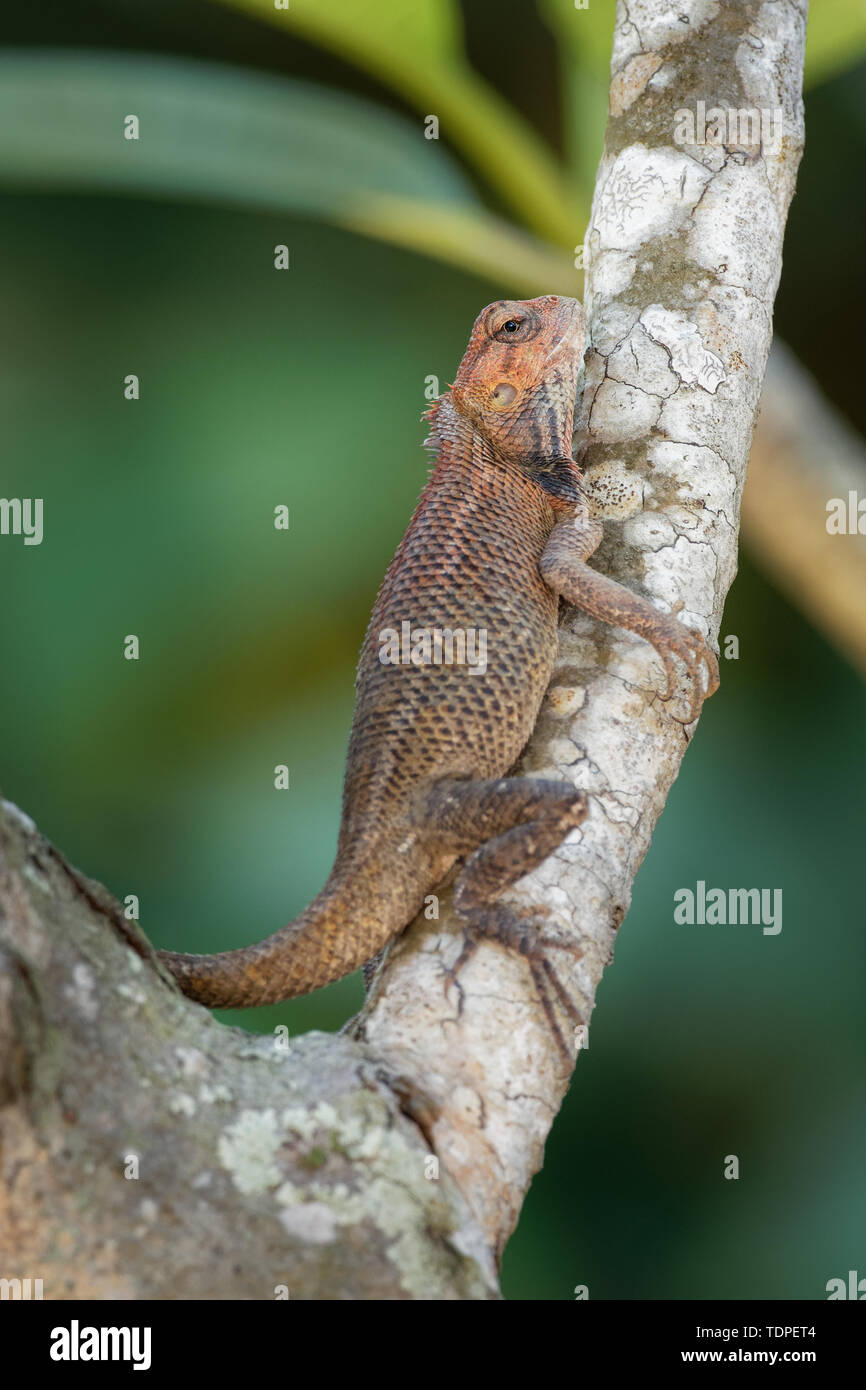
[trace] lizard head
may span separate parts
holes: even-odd
[[[576,299],[550,295],[524,301],[502,300],[487,306],[478,316],[451,392],[454,408],[471,423],[497,455],[519,464],[560,504],[575,502],[578,473],[571,454],[576,384],[585,346],[585,325],[582,307]]]

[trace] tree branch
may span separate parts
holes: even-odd
[[[428,1145],[420,1126],[401,1111],[400,1088],[379,1060],[348,1039],[311,1033],[288,1044],[223,1026],[180,994],[161,972],[149,944],[104,890],[77,873],[18,810],[5,801],[0,808],[0,1276],[42,1280],[45,1299],[274,1299],[283,1288],[291,1298],[472,1299],[495,1296],[495,1275],[462,1199],[448,1173],[429,1181]]]
[[[864,676],[866,672],[866,535],[857,530],[837,535],[827,530],[827,503],[837,498],[847,506],[851,491],[861,500],[866,494],[866,451],[861,440],[832,407],[794,356],[777,341],[771,355],[749,464],[749,477],[743,498],[742,529],[752,553],[788,597]]]

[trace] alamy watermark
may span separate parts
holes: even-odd
[[[828,1280],[825,1286],[829,1301],[840,1300],[849,1300],[862,1301],[866,1300],[866,1278],[860,1278],[857,1270],[848,1270],[847,1279],[838,1276]]]
[[[466,665],[471,674],[483,674],[487,668],[487,629],[437,628],[413,627],[409,621],[403,621],[399,631],[395,628],[381,629],[379,636],[379,661],[384,665],[413,665],[417,666]]]
[[[833,535],[866,535],[866,497],[861,498],[855,490],[849,490],[846,498],[830,498],[826,504],[827,517],[825,525],[827,533]]]
[[[695,889],[681,888],[674,891],[674,921],[679,924],[697,925],[762,925],[764,935],[775,935],[782,931],[782,889],[707,888],[705,881],[699,879]]]
[[[0,498],[0,536],[23,536],[25,545],[38,545],[42,543],[43,535],[43,499],[19,498]]]
[[[41,1301],[43,1297],[43,1277],[36,1278],[0,1277],[0,1301],[13,1300],[32,1300]]]
[[[708,108],[704,100],[698,100],[694,109],[680,107],[675,113],[673,139],[676,144],[697,146],[716,145],[726,147],[760,147],[764,152],[778,149],[783,132],[783,108],[726,108],[715,106]]]
[[[73,1319],[68,1327],[60,1325],[52,1329],[49,1356],[53,1361],[130,1361],[134,1371],[150,1369],[152,1331],[149,1326],[81,1326],[78,1319]]]

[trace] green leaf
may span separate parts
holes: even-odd
[[[173,59],[84,52],[8,50],[0,55],[0,171],[7,180],[150,192],[328,213],[341,209],[360,192],[389,192],[447,201],[476,202],[475,195],[456,163],[407,123],[369,103],[325,89],[228,67]],[[124,139],[123,118],[132,113],[140,119],[140,139]]]
[[[291,0],[287,8],[277,10],[273,0],[244,0],[239,6],[281,25],[306,35],[364,66],[379,65],[384,70],[414,63],[414,55],[419,54],[423,62],[435,63],[456,58],[462,53],[462,23],[457,0],[411,0],[410,4],[376,0],[309,0]]]
[[[589,69],[608,78],[610,67],[615,15],[615,0],[592,0],[586,9],[576,10],[574,0],[539,0],[539,7],[542,17],[570,54],[577,56]]]
[[[250,74],[234,68],[163,58],[73,52],[19,51],[0,55],[0,179],[8,187],[119,193],[297,212],[321,217],[387,241],[406,246],[524,292],[576,289],[570,259],[487,212],[446,150],[403,119],[360,99],[295,81]],[[124,139],[124,117],[133,114],[140,120],[140,139]]]
[[[223,4],[250,14],[291,34],[301,34],[365,69],[417,107],[424,116],[437,116],[441,135],[456,147],[479,169],[506,204],[528,225],[553,242],[569,248],[581,238],[585,222],[568,178],[550,150],[518,113],[476,74],[464,57],[457,5],[451,0],[339,0],[291,0],[289,10],[275,9],[273,0],[219,0]]]
[[[372,201],[367,209],[361,201],[353,214],[342,219],[343,225],[424,253],[434,258],[506,285],[523,297],[556,292],[580,298],[582,288],[581,273],[575,269],[572,257],[503,220],[471,209],[445,204],[435,205],[385,196]]]
[[[866,52],[866,4],[861,0],[818,0],[809,8],[804,79],[807,87],[837,74],[861,60]]]
[[[566,119],[566,139],[570,164],[578,180],[581,195],[587,208],[591,202],[597,168],[603,149],[608,107],[609,74],[615,11],[613,0],[602,3],[591,3],[588,9],[576,10],[573,0],[541,0],[540,13],[557,40],[560,54],[560,82]]]

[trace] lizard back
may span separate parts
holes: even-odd
[[[500,777],[514,764],[530,735],[555,659],[558,598],[540,577],[539,561],[555,518],[543,489],[516,465],[497,459],[478,434],[464,425],[447,396],[436,402],[432,443],[439,445],[434,471],[383,582],[372,613],[359,662],[355,712],[349,748],[340,843],[346,849],[380,833],[405,813],[417,785],[441,776]],[[437,630],[456,654],[467,653],[472,660],[437,661],[434,645]]]

